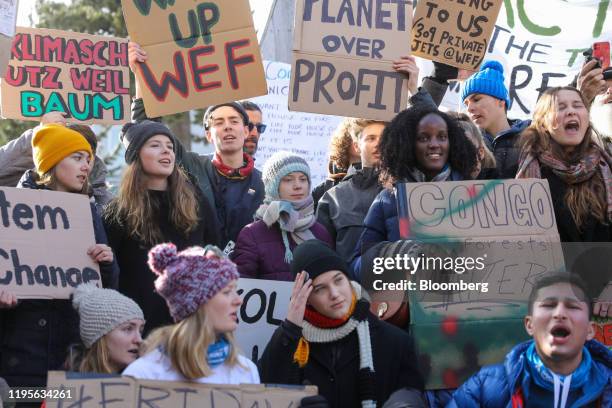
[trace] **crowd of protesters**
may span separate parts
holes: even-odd
[[[116,197],[106,189],[104,164],[96,155],[96,136],[88,126],[69,124],[56,112],[44,116],[41,124],[0,148],[0,185],[89,195],[96,242],[87,253],[99,265],[104,289],[89,285],[78,286],[71,300],[18,299],[12,292],[0,289],[0,375],[11,387],[45,386],[47,371],[60,369],[105,374],[121,374],[146,379],[226,384],[257,383],[314,384],[320,395],[302,400],[302,406],[319,407],[612,407],[612,352],[594,339],[592,316],[612,317],[611,288],[607,281],[596,292],[577,275],[553,274],[538,281],[531,291],[524,328],[532,339],[511,349],[503,364],[483,368],[457,389],[427,392],[409,326],[396,327],[372,314],[367,294],[360,284],[369,248],[400,240],[396,183],[535,178],[547,179],[561,242],[612,242],[612,70],[601,70],[593,60],[585,64],[574,85],[544,90],[529,120],[510,120],[507,115],[511,102],[500,62],[489,60],[460,86],[466,113],[440,111],[438,107],[450,80],[457,78],[457,69],[436,62],[432,76],[417,85],[418,69],[414,56],[395,61],[392,68],[406,75],[410,106],[388,122],[346,117],[331,140],[328,180],[313,187],[309,162],[290,152],[277,152],[263,164],[263,172],[255,169],[253,156],[265,129],[265,114],[253,101],[229,102],[209,107],[204,114],[204,135],[216,148],[211,157],[187,151],[160,118],[148,118],[138,88],[132,107],[132,121],[121,129],[126,165]],[[240,277],[295,282],[285,319],[276,330],[256,363],[241,355],[234,336],[241,299],[236,289]],[[148,57],[136,43],[129,43],[129,60],[132,71]]]

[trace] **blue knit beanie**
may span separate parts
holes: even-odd
[[[279,200],[279,187],[281,179],[292,172],[302,172],[307,176],[309,184],[311,184],[311,179],[309,165],[302,157],[285,151],[281,151],[274,154],[267,160],[263,168],[262,178],[265,188],[266,201]]]
[[[464,83],[461,92],[461,100],[464,101],[469,95],[476,94],[485,94],[506,101],[506,109],[510,109],[511,102],[509,98],[508,91],[504,83],[504,70],[502,64],[494,60],[490,60],[483,63],[479,71],[467,79]]]

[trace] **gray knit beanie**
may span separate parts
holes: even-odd
[[[144,320],[143,310],[131,299],[114,290],[99,288],[93,284],[89,283],[78,286],[73,294],[73,307],[78,311],[80,319],[80,336],[86,348],[89,348],[100,338],[111,331],[120,324],[133,319],[139,319]]]
[[[266,201],[279,200],[279,186],[282,178],[293,172],[302,172],[307,176],[309,184],[311,184],[310,168],[307,162],[301,157],[292,153],[284,151],[280,151],[272,155],[266,162],[263,167],[262,178],[265,188]]]

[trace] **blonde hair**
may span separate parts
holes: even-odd
[[[550,151],[553,156],[567,165],[575,164],[582,158],[586,156],[593,145],[597,145],[592,128],[590,124],[581,143],[570,153],[564,151],[562,147],[552,139],[551,132],[553,131],[554,117],[556,113],[557,96],[560,91],[568,90],[578,93],[585,107],[589,106],[578,89],[568,86],[547,89],[540,98],[535,107],[531,124],[522,134],[520,139],[521,159],[530,154],[537,158],[546,151]],[[607,206],[604,183],[601,175],[598,171],[589,180],[579,183],[568,185],[564,199],[579,231],[591,213],[600,223],[607,223]]]
[[[151,245],[163,242],[164,238],[160,229],[156,216],[159,209],[147,192],[146,176],[139,156],[135,161],[127,167],[121,182],[118,195],[107,207],[105,217],[115,220],[119,224],[125,223],[129,233],[145,243]],[[198,212],[199,206],[195,188],[190,183],[187,175],[179,166],[175,165],[174,170],[168,178],[168,192],[170,196],[170,220],[172,224],[186,235],[196,227],[200,220]]]
[[[217,337],[205,310],[205,305],[201,305],[195,313],[183,320],[173,325],[162,327],[155,330],[149,335],[143,346],[145,354],[161,346],[169,358],[174,369],[187,379],[192,380],[212,375],[212,371],[207,361],[207,354],[208,346],[216,342]],[[238,348],[233,333],[225,333],[225,338],[230,345],[230,353],[225,363],[231,366],[239,364],[238,355]]]
[[[350,125],[350,133],[353,141],[358,143],[364,129],[369,126],[375,124],[380,124],[386,127],[387,122],[368,119],[352,119]]]
[[[84,356],[79,366],[79,372],[90,372],[97,373],[112,374],[117,372],[112,368],[112,364],[110,362],[110,354],[105,336],[103,336],[92,344],[90,348],[85,350]]]

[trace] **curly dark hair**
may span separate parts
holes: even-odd
[[[473,143],[469,140],[460,126],[446,114],[433,107],[416,105],[400,112],[384,129],[378,148],[381,156],[381,180],[384,185],[389,185],[401,180],[410,179],[410,169],[418,168],[415,152],[417,129],[419,122],[427,115],[432,113],[441,117],[447,124],[449,140],[449,156],[448,161],[452,169],[460,173],[465,179],[469,179],[472,171],[477,163],[477,151]]]

